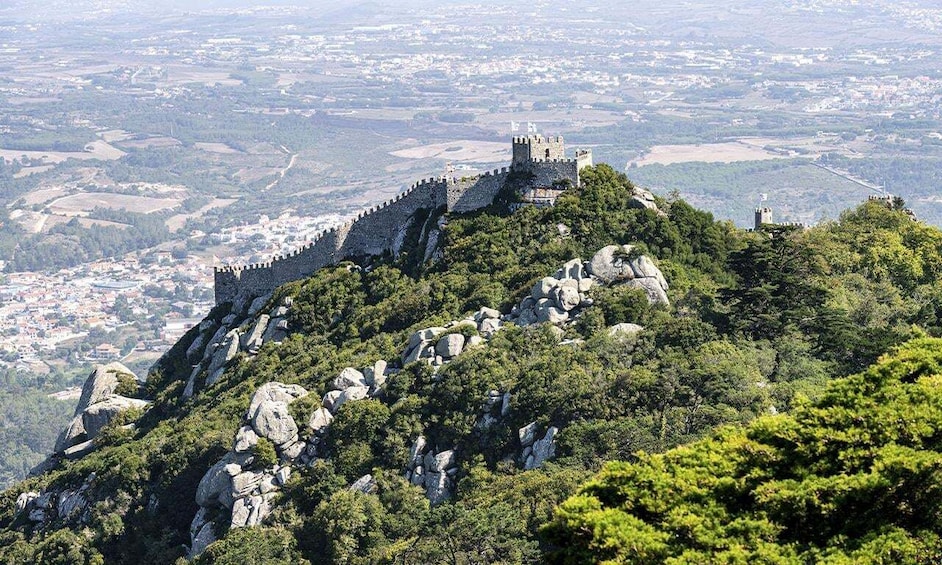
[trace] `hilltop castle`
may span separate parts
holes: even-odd
[[[539,205],[552,205],[558,195],[568,188],[580,184],[579,172],[585,167],[593,165],[591,150],[578,150],[574,159],[565,158],[564,138],[536,135],[513,137],[511,166],[473,177],[441,177],[421,180],[393,199],[359,214],[354,220],[325,232],[303,247],[287,255],[276,257],[267,262],[245,266],[230,266],[214,269],[215,300],[217,304],[267,294],[282,284],[308,277],[321,268],[344,260],[389,252],[397,255],[411,226],[421,220],[420,243],[424,242],[427,258],[437,245],[438,233],[435,221],[443,212],[468,212],[491,205],[510,179],[524,201]]]

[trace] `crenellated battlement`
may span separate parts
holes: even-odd
[[[512,141],[513,145],[524,144],[528,145],[549,143],[560,144],[564,143],[563,137],[558,135],[553,137],[544,138],[541,134],[532,134],[534,135],[520,136],[513,136]]]
[[[434,210],[442,208],[449,212],[468,212],[491,205],[512,172],[523,170],[530,173],[523,195],[541,194],[540,205],[551,205],[564,186],[579,186],[579,169],[591,163],[591,150],[576,151],[576,158],[565,158],[563,136],[545,138],[539,134],[513,137],[513,159],[511,165],[469,177],[432,177],[419,180],[391,199],[358,212],[354,219],[318,234],[312,241],[292,251],[273,257],[270,261],[246,265],[228,265],[214,269],[216,304],[243,297],[258,296],[269,293],[282,284],[308,277],[319,269],[346,259],[381,254],[388,251],[398,253],[406,228],[420,210]]]

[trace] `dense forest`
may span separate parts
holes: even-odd
[[[28,471],[43,461],[53,449],[56,434],[67,425],[74,408],[74,402],[59,400],[49,397],[47,391],[37,389],[33,386],[9,386],[10,379],[4,379],[4,389],[0,396],[0,486],[9,487],[17,480],[25,476]]]
[[[677,199],[658,201],[658,210],[637,207],[629,180],[604,164],[582,172],[583,186],[568,191],[550,208],[522,207],[511,214],[504,205],[446,219],[439,257],[427,263],[413,229],[401,254],[342,264],[278,289],[267,307],[292,299],[286,340],[263,345],[255,356],[236,355],[217,381],[189,398],[182,394],[192,367],[186,356],[199,331],[191,331],[149,371],[144,389],[153,403],[132,429],[115,424],[102,433],[94,451],[17,485],[0,496],[0,561],[18,563],[183,563],[190,540],[197,485],[208,469],[228,451],[255,389],[270,381],[300,385],[312,393],[290,406],[299,421],[320,406],[320,399],[343,368],[371,366],[378,358],[399,365],[379,397],[341,405],[324,439],[324,456],[292,473],[261,527],[230,529],[224,517],[215,516],[217,540],[195,560],[199,563],[482,563],[704,562],[719,554],[727,563],[888,562],[931,563],[939,558],[939,458],[938,337],[942,335],[942,232],[874,201],[863,204],[835,221],[806,230],[771,226],[756,232],[741,231]],[[574,258],[589,259],[600,247],[628,243],[655,261],[670,284],[670,306],[652,305],[642,291],[619,285],[592,287],[591,303],[573,323],[506,327],[435,372],[425,362],[401,363],[400,354],[414,331],[461,319],[486,306],[507,313],[540,280]],[[431,445],[456,452],[455,492],[451,500],[434,506],[404,476],[414,439],[421,433]],[[63,521],[37,526],[16,509],[22,492],[80,487],[88,504],[78,523]],[[556,456],[538,469],[522,470],[518,430],[532,423],[540,430],[558,428]],[[508,409],[492,426],[478,425],[492,391],[513,395]],[[371,494],[348,487],[368,472],[376,482]],[[624,322],[644,327],[633,335],[614,335],[608,329]],[[231,313],[226,303],[209,314],[215,323]],[[258,448],[259,461],[275,456]]]

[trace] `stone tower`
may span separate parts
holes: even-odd
[[[563,136],[558,136],[546,138],[539,134],[524,136],[515,136],[512,141],[512,166],[526,165],[531,161],[544,161],[561,160],[565,159]]]
[[[755,224],[754,229],[759,230],[763,224],[773,224],[772,213],[772,209],[767,207],[762,208],[757,208],[755,211],[755,215],[754,220]]]

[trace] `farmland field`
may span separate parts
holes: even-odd
[[[86,215],[93,209],[97,207],[115,209],[122,209],[127,211],[146,214],[176,207],[181,201],[177,199],[167,198],[154,198],[120,194],[88,192],[62,197],[48,204],[47,209],[54,214],[69,216],[81,216]]]

